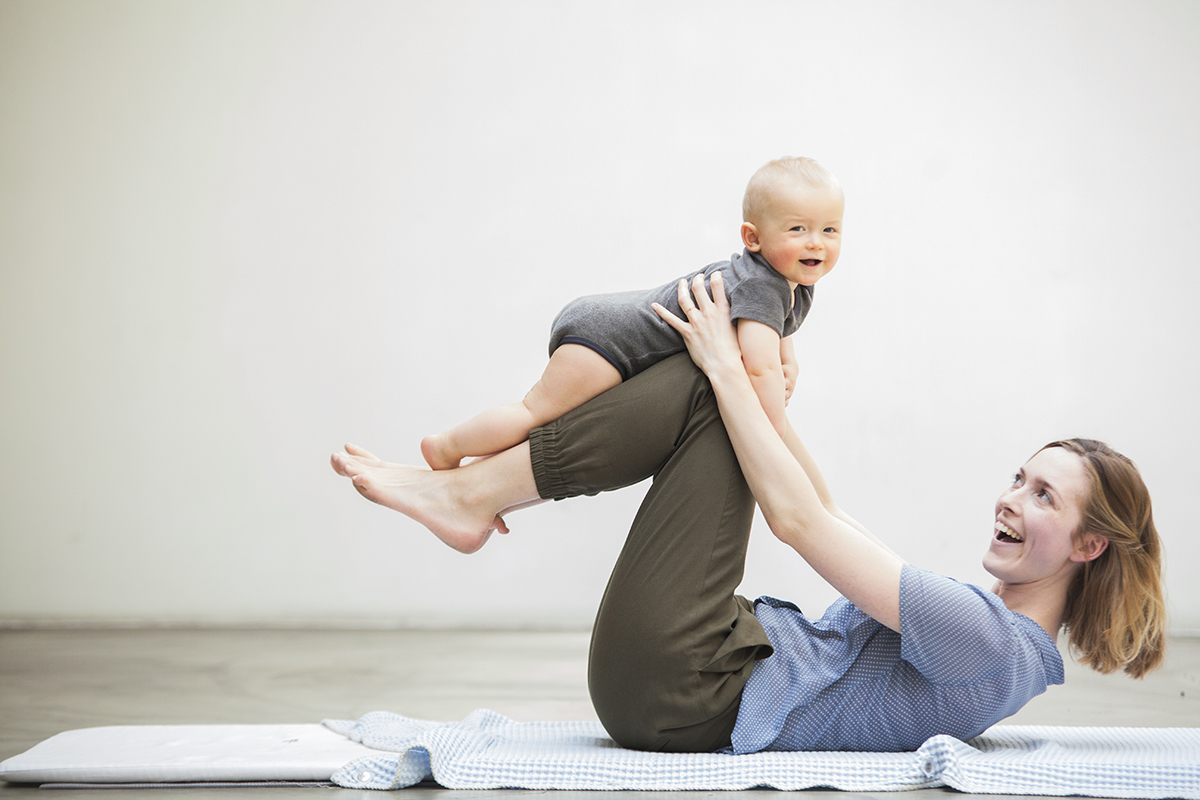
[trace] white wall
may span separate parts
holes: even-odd
[[[1174,630],[1200,632],[1199,545],[1189,522],[1197,482],[1198,274],[1194,240],[1200,172],[1200,6],[1185,2],[282,2],[5,0],[0,10],[0,621],[587,624],[641,491],[543,506],[512,517],[514,532],[469,558],[452,552],[406,519],[366,503],[328,469],[328,453],[350,439],[394,460],[418,462],[418,438],[496,402],[518,398],[541,371],[549,320],[574,295],[654,284],[736,250],[741,188],[759,163],[786,152],[814,155],[841,177],[848,195],[846,247],[798,338],[803,385],[791,411],[845,507],[920,565],[980,583],[995,497],[1021,462],[1046,440],[1079,434],[1108,440],[1138,461],[1152,489],[1167,553]],[[789,597],[814,611],[832,596],[759,525],[743,590]]]

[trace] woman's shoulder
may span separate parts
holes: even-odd
[[[945,665],[973,662],[983,667],[1012,669],[1016,664],[1041,665],[1048,683],[1062,683],[1062,659],[1051,637],[1035,621],[1008,609],[1000,597],[980,587],[910,565],[903,569],[901,581],[901,622],[903,657],[924,673],[940,673]]]
[[[910,594],[916,600],[927,602],[962,600],[976,598],[990,605],[1006,608],[998,596],[976,585],[907,563],[902,569],[901,582],[901,595]]]
[[[930,626],[941,628],[956,626],[966,626],[972,629],[997,626],[1008,628],[1018,623],[1019,614],[1010,611],[999,596],[979,586],[911,565],[905,565],[902,571],[900,589],[900,608],[902,629],[911,632]]]

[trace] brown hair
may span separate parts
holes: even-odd
[[[836,178],[815,160],[807,157],[786,156],[768,162],[758,169],[751,178],[746,188],[743,200],[743,221],[757,223],[774,198],[774,190],[783,180],[788,180],[812,187],[825,187],[840,190],[840,186]]]
[[[1150,495],[1133,461],[1097,440],[1079,438],[1054,442],[1043,448],[1060,447],[1080,456],[1090,477],[1090,489],[1081,509],[1083,520],[1080,531],[1102,536],[1109,544],[1100,556],[1083,564],[1068,589],[1064,621],[1075,659],[1104,674],[1120,669],[1139,679],[1162,662],[1165,644],[1165,606],[1161,581],[1161,544],[1153,521]]]

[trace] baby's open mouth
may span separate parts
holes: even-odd
[[[817,259],[804,259],[800,261],[800,263],[810,268],[815,267],[821,264],[823,260]]]

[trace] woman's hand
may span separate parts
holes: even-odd
[[[705,289],[703,273],[694,277],[690,291],[685,280],[681,279],[678,288],[679,304],[685,316],[684,321],[656,302],[651,306],[664,321],[680,334],[694,362],[703,371],[711,377],[714,370],[724,367],[735,366],[741,370],[741,356],[735,328],[731,323],[729,306],[720,272],[714,272],[711,279],[712,298]]]

